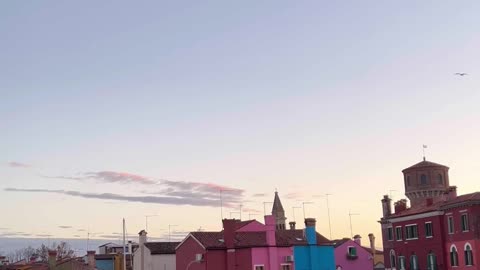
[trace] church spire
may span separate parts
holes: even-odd
[[[272,210],[272,214],[275,218],[276,222],[276,229],[279,230],[284,230],[286,229],[285,220],[286,222],[285,212],[281,202],[277,191],[275,191],[274,203],[273,204]]]

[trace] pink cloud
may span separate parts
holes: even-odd
[[[19,162],[12,161],[7,163],[8,165],[8,166],[12,167],[21,168],[27,168],[31,167],[31,165]]]

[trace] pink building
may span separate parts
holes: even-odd
[[[279,244],[284,244],[284,246],[278,246],[277,243],[275,228],[275,218],[272,216],[266,216],[266,226],[254,220],[242,222],[234,219],[223,219],[224,231],[220,232],[192,232],[181,242],[176,251],[176,264],[178,270],[253,270],[279,269],[282,270],[293,270],[293,248],[289,243],[290,238],[283,233],[281,238],[279,234]],[[294,234],[293,230],[290,234]]]
[[[361,246],[361,236],[356,235],[354,239],[346,238],[338,240],[334,243],[335,253],[335,261],[337,269],[346,270],[373,269],[373,257],[371,253],[365,248]]]

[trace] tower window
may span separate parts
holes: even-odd
[[[421,185],[426,185],[427,183],[427,176],[424,174],[422,174],[420,179]]]
[[[437,179],[438,184],[443,184],[443,176],[440,174],[438,174]]]

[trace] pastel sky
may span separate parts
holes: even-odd
[[[351,216],[354,234],[375,233],[380,244],[381,197],[391,192],[395,200],[404,198],[401,170],[422,160],[422,144],[428,144],[426,159],[450,166],[450,183],[459,186],[459,194],[479,191],[478,164],[480,157],[480,28],[480,1],[133,1],[1,1],[0,6],[0,203],[2,211],[0,237],[85,237],[88,230],[93,237],[117,237],[121,230],[121,218],[126,217],[128,234],[134,235],[145,226],[145,215],[159,215],[149,218],[149,236],[165,239],[170,225],[174,236],[197,229],[220,230],[219,188],[225,188],[223,217],[238,217],[239,206],[243,205],[242,217],[262,219],[264,203],[272,201],[275,189],[279,191],[289,219],[293,219],[292,207],[300,207],[303,202],[315,202],[304,206],[306,215],[317,218],[319,231],[329,238],[326,199],[320,195],[329,194],[333,238],[350,236],[349,211],[360,215]],[[296,221],[303,219],[302,209],[296,208]],[[469,76],[454,76],[455,72],[467,72]]]

